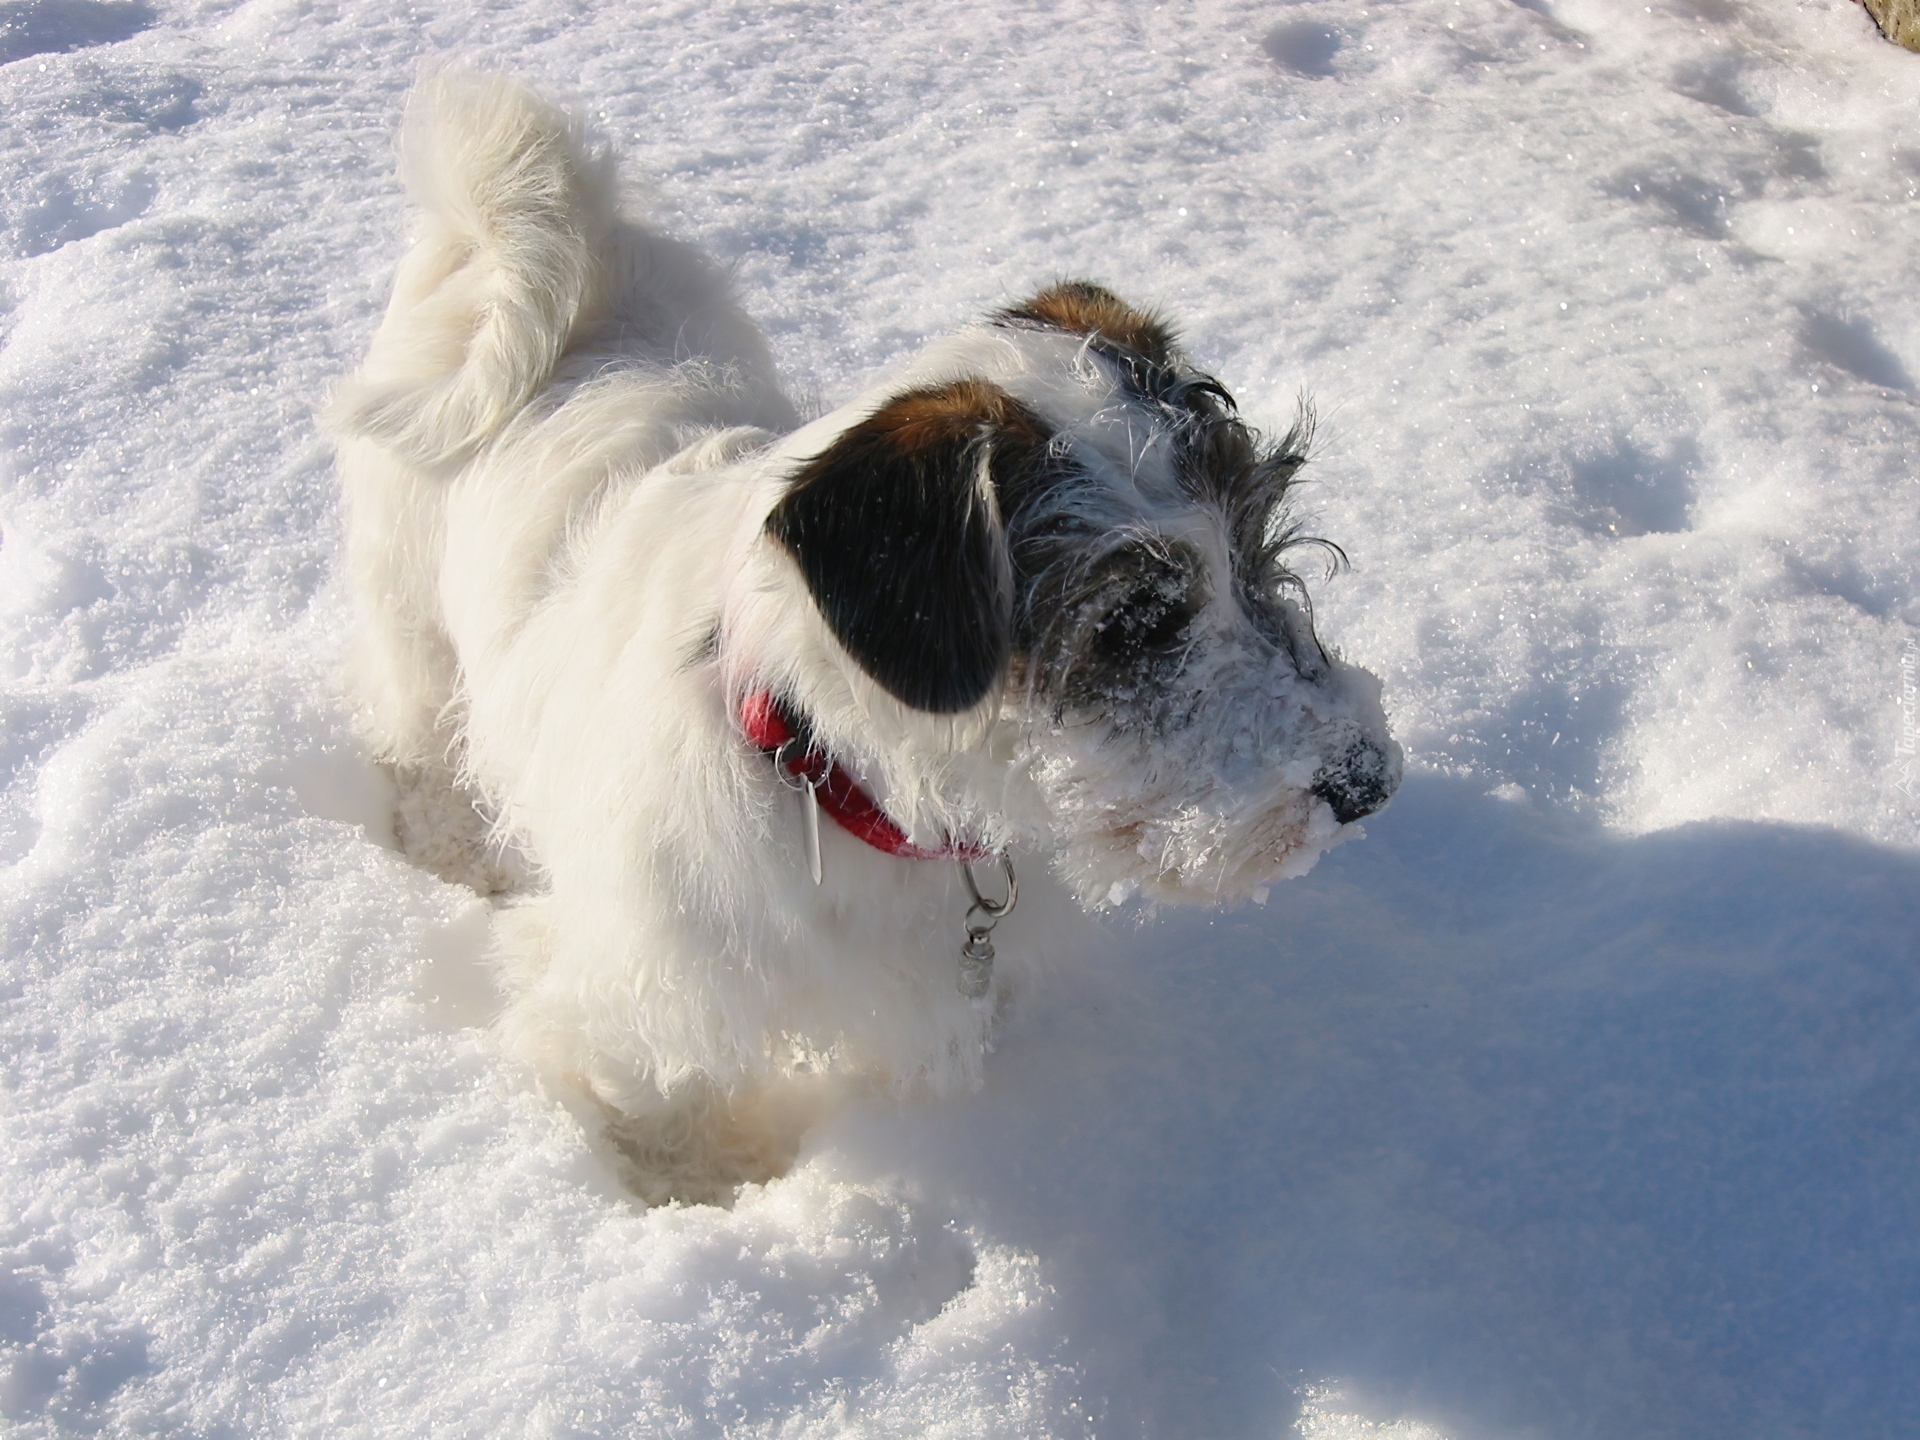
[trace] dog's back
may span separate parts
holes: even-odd
[[[460,760],[452,718],[459,667],[441,589],[449,488],[513,430],[553,421],[562,433],[569,403],[621,410],[624,475],[665,460],[702,430],[747,425],[782,431],[795,421],[762,338],[732,298],[725,275],[698,251],[619,216],[614,159],[575,120],[515,82],[455,70],[426,75],[410,100],[401,145],[401,173],[419,210],[417,239],[399,267],[388,308],[361,370],[338,387],[325,417],[340,446],[349,584],[362,603],[351,680],[381,759],[450,777]],[[508,496],[494,509],[522,566],[546,564],[608,467],[557,491]],[[632,405],[606,392],[632,389]],[[455,795],[454,817],[468,805]]]

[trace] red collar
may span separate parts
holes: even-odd
[[[976,843],[962,844],[951,840],[933,849],[911,843],[904,832],[858,784],[844,768],[810,740],[802,748],[798,724],[769,690],[750,692],[741,703],[740,719],[747,740],[762,752],[775,756],[787,771],[812,785],[819,806],[842,828],[869,845],[888,854],[908,859],[974,862],[989,858],[994,852]]]

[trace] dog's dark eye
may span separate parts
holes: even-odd
[[[1093,627],[1089,647],[1099,659],[1112,663],[1168,654],[1180,647],[1197,608],[1191,601],[1187,576],[1175,572],[1140,578],[1116,605]]]
[[[1193,622],[1209,602],[1202,557],[1187,544],[1156,539],[1122,546],[1085,569],[1074,570],[1067,593],[1038,591],[1042,604],[1033,611],[1036,619],[1032,682],[1066,706],[1116,715],[1133,709],[1184,664],[1194,642]]]
[[[1097,600],[1089,607],[1091,622],[1083,638],[1084,662],[1109,681],[1138,678],[1143,670],[1180,653],[1187,645],[1189,625],[1205,601],[1198,579],[1198,559],[1182,545],[1164,549],[1139,547],[1120,552],[1109,563]]]

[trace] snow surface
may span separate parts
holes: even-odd
[[[1920,1427],[1920,776],[1913,753],[1920,422],[1920,58],[1883,43],[1853,0],[1328,0],[1314,4],[808,3],[378,5],[366,0],[7,0],[0,4],[0,629],[6,787],[0,801],[0,1409],[15,1434],[1558,1437],[1909,1436]],[[1165,304],[1258,422],[1280,426],[1303,389],[1325,416],[1313,505],[1355,566],[1320,590],[1323,630],[1385,679],[1410,775],[1390,810],[1263,910],[1148,919],[1029,1009],[969,1098],[853,1108],[817,1131],[795,1173],[722,1209],[638,1209],[560,1107],[489,1048],[481,904],[383,847],[389,801],[329,685],[342,624],[328,455],[311,410],[366,344],[406,226],[389,140],[420,60],[461,56],[514,72],[596,114],[671,227],[728,260],[801,391],[829,404],[930,336],[1061,273]]]

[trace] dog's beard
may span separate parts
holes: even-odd
[[[1381,750],[1371,736],[1384,734],[1384,724],[1368,724],[1369,700],[1304,680],[1266,655],[1228,641],[1188,660],[1174,686],[1144,682],[1135,693],[1114,695],[1108,712],[1095,719],[1066,709],[1032,723],[1022,760],[1038,785],[1054,823],[1059,873],[1085,905],[1102,909],[1138,896],[1152,901],[1210,903],[1264,898],[1267,885],[1308,872],[1322,852],[1360,833],[1356,825],[1342,823],[1313,787],[1360,747],[1379,757],[1387,792],[1399,781],[1400,753],[1389,739]]]

